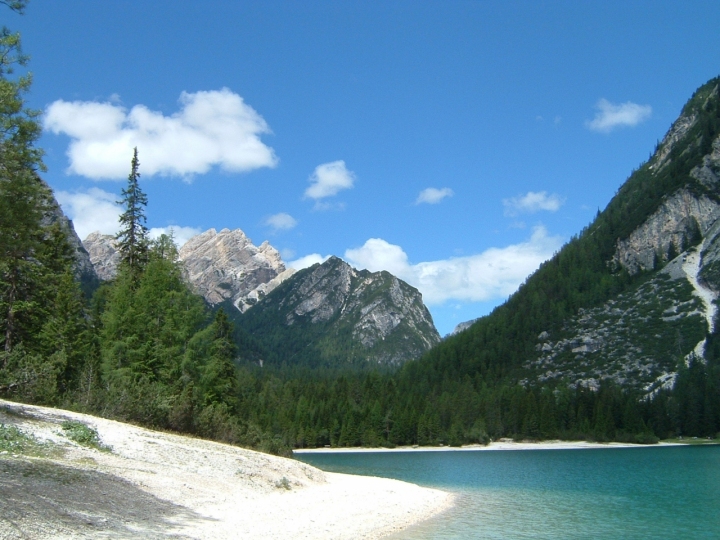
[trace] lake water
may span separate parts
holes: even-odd
[[[394,478],[457,493],[456,507],[441,515],[391,537],[393,539],[565,539],[569,538],[612,539],[703,538],[720,539],[720,446],[665,447],[561,450],[430,452],[403,452],[299,454],[298,459],[327,471]]]

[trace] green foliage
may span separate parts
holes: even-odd
[[[34,437],[25,433],[21,430],[14,426],[7,426],[4,424],[0,424],[0,454],[20,455],[41,456],[47,455],[50,451],[50,446],[39,441]]]
[[[111,451],[111,448],[102,444],[98,436],[97,430],[81,422],[77,421],[69,420],[62,422],[61,426],[66,437],[83,446],[97,449],[103,451]]]

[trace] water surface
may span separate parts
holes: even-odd
[[[391,537],[395,539],[552,539],[575,538],[612,539],[683,538],[720,538],[720,446],[664,447],[560,450],[436,452],[384,452],[301,454],[297,458],[327,471],[394,478],[453,492],[457,495],[456,506],[442,515]]]

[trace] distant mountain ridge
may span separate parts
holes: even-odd
[[[355,270],[342,260],[334,257],[322,264],[299,272],[285,266],[277,250],[266,241],[256,247],[241,230],[211,229],[190,239],[179,251],[187,283],[212,306],[225,308],[238,327],[237,336],[244,345],[240,354],[254,362],[298,362],[303,365],[344,366],[396,366],[419,357],[441,340],[419,291],[386,272],[373,273]],[[113,279],[119,260],[115,239],[110,236],[93,233],[84,242],[101,279]]]

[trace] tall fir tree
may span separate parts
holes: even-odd
[[[117,202],[124,206],[125,210],[119,218],[121,229],[116,237],[121,257],[122,264],[126,266],[132,276],[137,279],[148,260],[149,245],[146,224],[145,208],[147,204],[147,197],[139,185],[139,164],[137,147],[135,147],[127,186],[122,192],[122,200]]]
[[[32,332],[41,317],[42,305],[40,284],[46,272],[39,258],[45,238],[41,220],[47,209],[50,193],[37,175],[37,169],[43,169],[42,151],[33,146],[42,131],[37,119],[40,112],[26,108],[23,96],[31,86],[31,75],[11,79],[15,65],[25,66],[28,58],[22,53],[20,35],[3,27],[0,31],[0,320],[2,349],[8,354]],[[9,7],[20,13],[26,2],[12,2]]]

